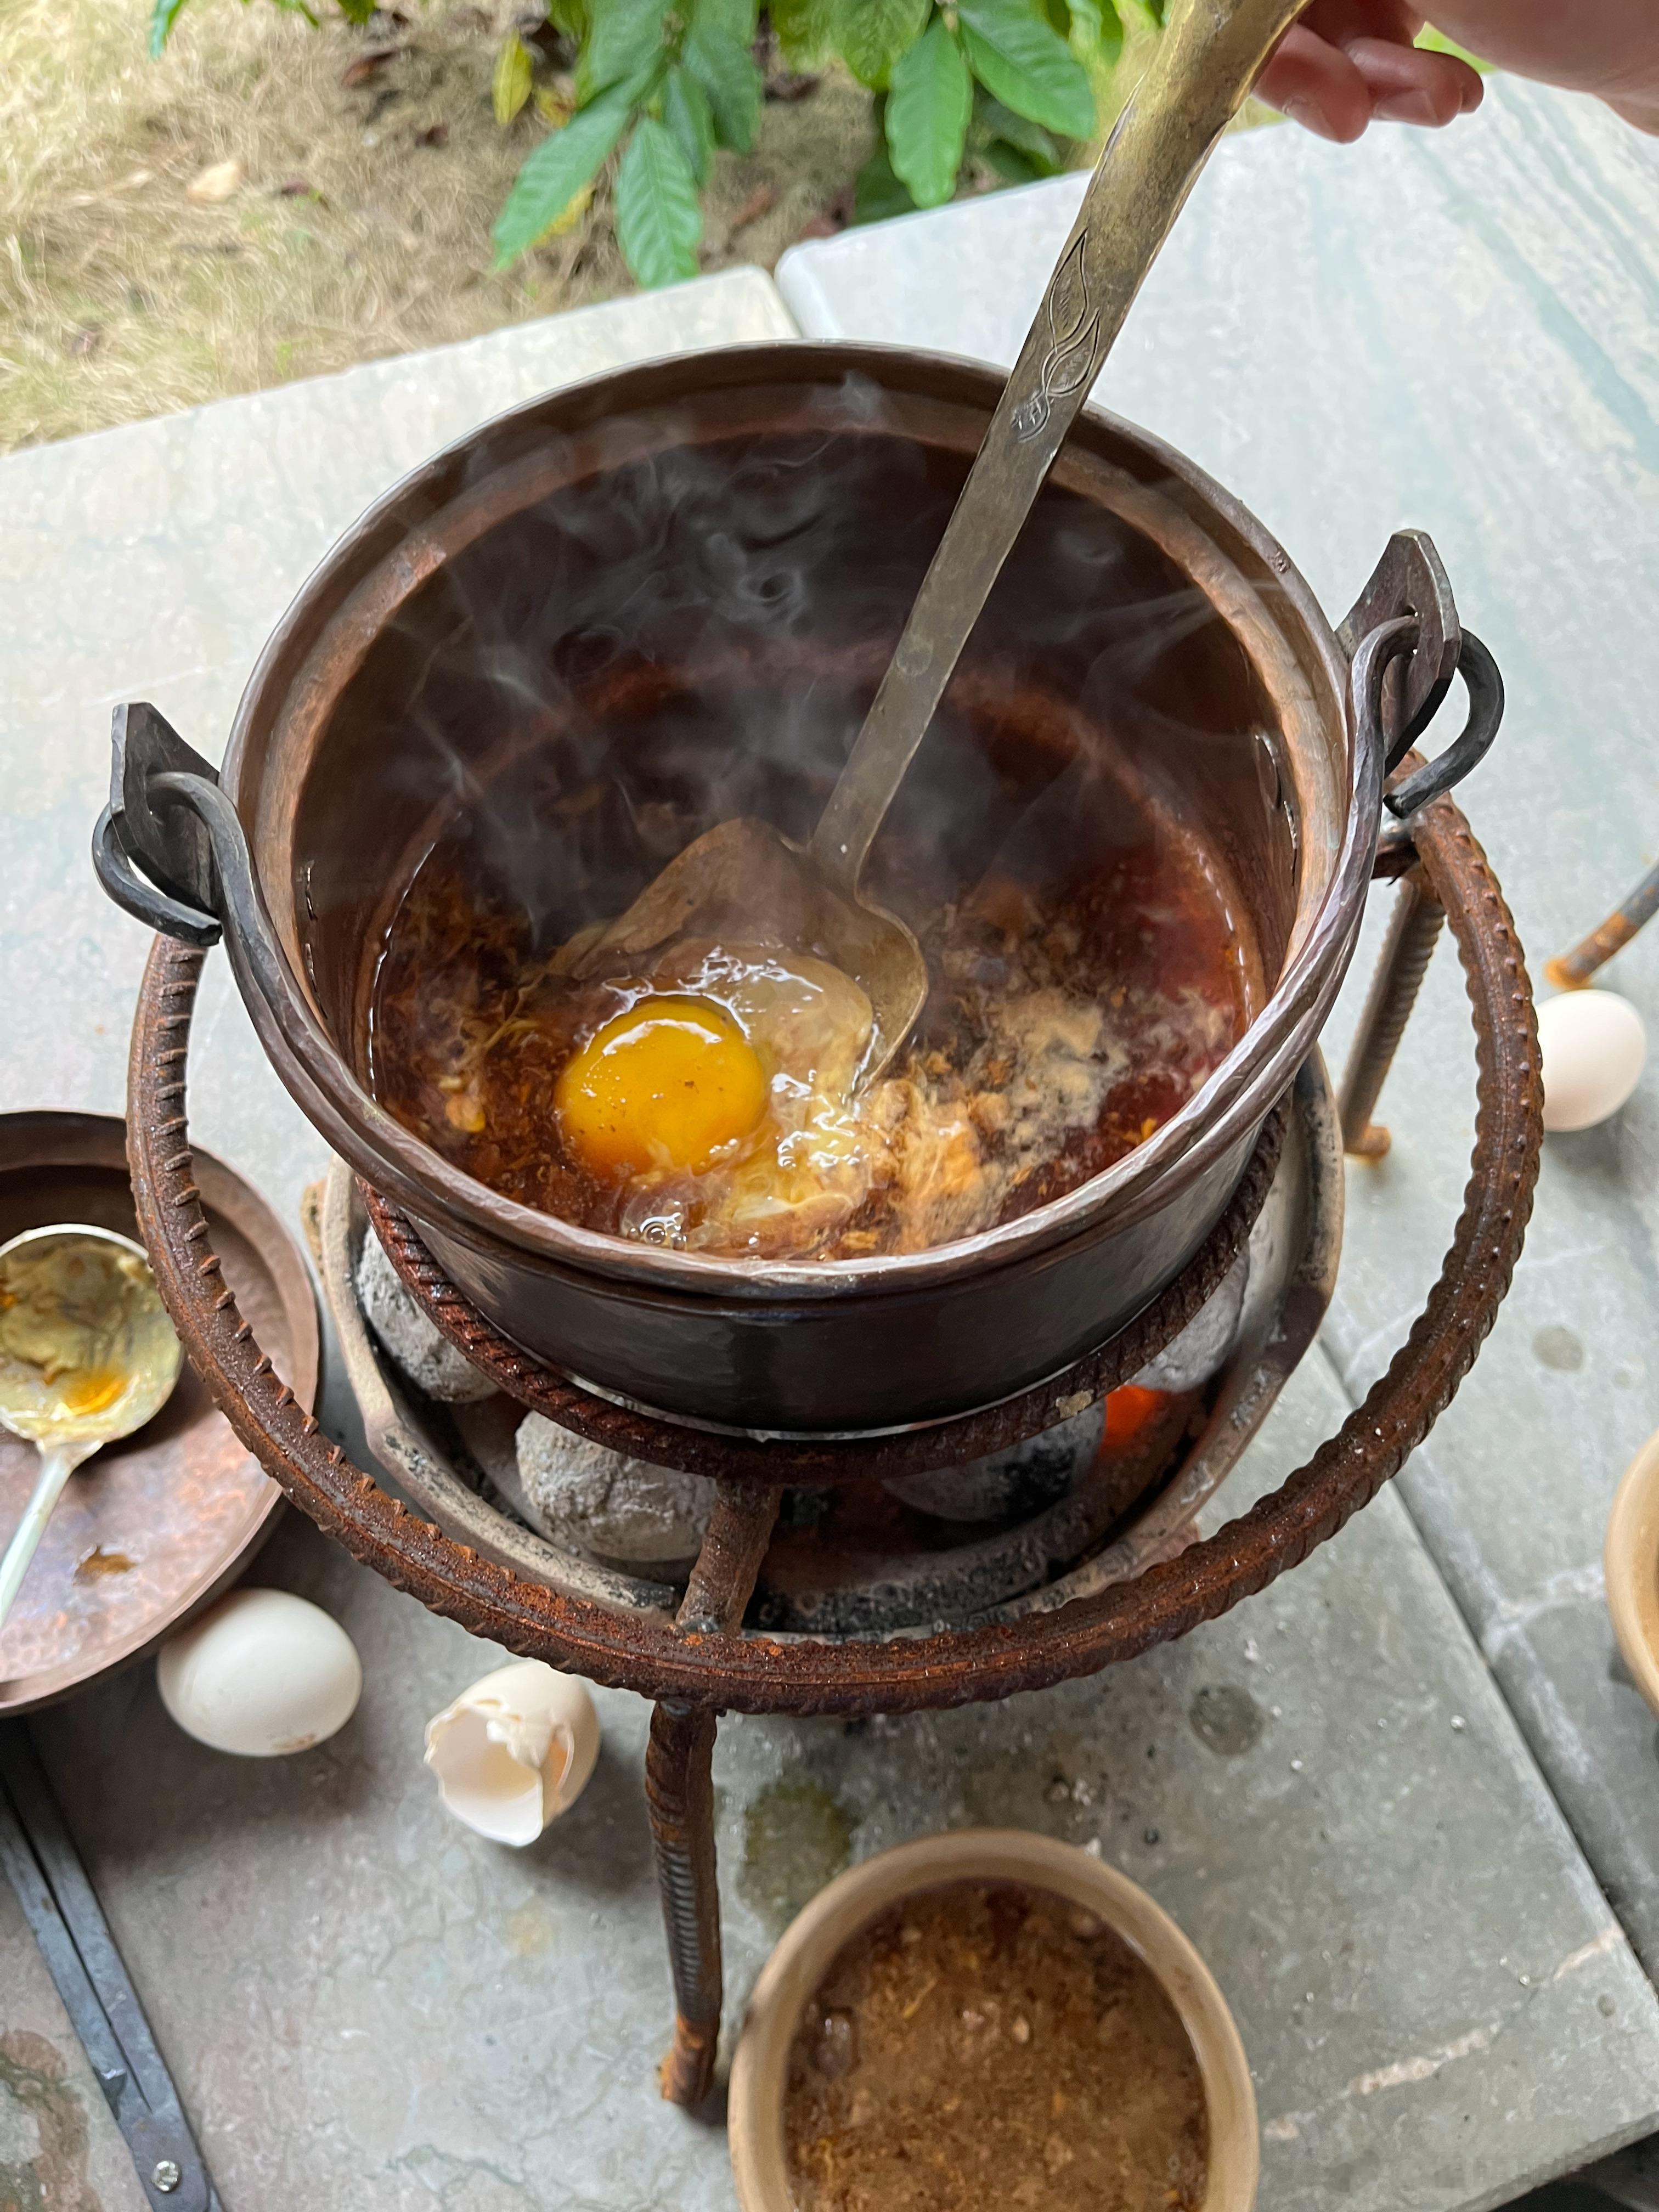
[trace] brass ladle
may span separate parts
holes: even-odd
[[[591,975],[682,935],[746,936],[815,952],[860,981],[872,1001],[875,1024],[860,1080],[870,1082],[890,1063],[921,1012],[928,988],[924,958],[913,933],[900,919],[858,895],[865,860],[976,620],[1139,289],[1208,155],[1305,0],[1187,0],[1119,117],[863,726],[811,841],[800,846],[756,817],[721,823],[686,847],[618,920],[572,939],[558,964],[576,975]]]
[[[150,1419],[169,1398],[179,1374],[183,1352],[163,1307],[142,1246],[112,1231],[82,1224],[62,1224],[28,1231],[0,1247],[0,1425],[37,1445],[41,1464],[35,1486],[0,1565],[0,1627],[6,1617],[70,1474],[101,1446],[131,1433]]]

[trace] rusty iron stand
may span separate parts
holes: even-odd
[[[1217,1534],[1124,1582],[1010,1623],[968,1623],[878,1643],[747,1632],[742,1624],[785,1485],[864,1480],[951,1464],[1036,1432],[1135,1372],[1193,1316],[1230,1266],[1271,1181],[1275,1133],[1271,1124],[1229,1212],[1183,1275],[1116,1339],[1065,1375],[995,1412],[890,1438],[801,1445],[713,1437],[599,1401],[520,1352],[447,1283],[408,1223],[369,1193],[370,1214],[396,1267],[447,1335],[520,1401],[599,1441],[720,1480],[718,1506],[677,1615],[626,1612],[523,1578],[420,1519],[327,1437],[271,1366],[223,1279],[191,1172],[185,1064],[203,952],[171,939],[157,939],[141,989],[131,1050],[128,1125],[133,1189],[158,1283],[188,1352],[239,1436],[302,1510],[392,1583],[482,1638],[655,1702],[646,1775],[678,2014],[662,2090],[683,2106],[707,2094],[715,2060],[722,1997],[710,1759],[721,1712],[895,1713],[1001,1697],[1097,1672],[1214,1619],[1301,1561],[1370,1500],[1423,1439],[1467,1374],[1505,1295],[1529,1214],[1540,1153],[1541,1093],[1531,992],[1510,918],[1492,871],[1457,807],[1443,793],[1390,833],[1379,872],[1406,875],[1407,884],[1343,1087],[1346,1132],[1364,1135],[1443,918],[1457,945],[1473,1011],[1478,1076],[1475,1140],[1464,1206],[1437,1283],[1383,1377],[1308,1462]]]
[[[1357,1158],[1377,1161],[1387,1154],[1391,1140],[1389,1131],[1372,1120],[1378,1099],[1447,916],[1425,868],[1419,863],[1403,872],[1378,965],[1352,1043],[1339,1091],[1338,1109],[1345,1152]]]
[[[1648,872],[1632,891],[1608,917],[1568,952],[1546,962],[1545,978],[1559,990],[1577,990],[1587,987],[1595,972],[1633,939],[1659,909],[1659,866]]]

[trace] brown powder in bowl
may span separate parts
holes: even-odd
[[[1127,1943],[1096,1916],[1054,1894],[1019,1884],[962,1882],[916,1893],[872,1920],[842,1948],[802,2013],[790,2054],[784,2121],[790,2182],[798,2212],[971,2212],[1003,2205],[1038,2212],[1195,2212],[1206,2191],[1209,2125],[1198,2061],[1175,2008],[1155,1976]]]

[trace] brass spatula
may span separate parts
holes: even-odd
[[[860,982],[873,1005],[874,1030],[860,1079],[868,1083],[889,1066],[920,1015],[928,990],[925,961],[913,933],[900,919],[859,896],[862,866],[979,614],[1135,296],[1208,155],[1304,0],[1186,0],[1118,119],[862,728],[810,842],[797,845],[764,821],[746,817],[717,825],[684,849],[617,921],[572,940],[560,965],[580,976],[689,934],[787,945],[829,961]]]

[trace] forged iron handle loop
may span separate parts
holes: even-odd
[[[1443,753],[1407,778],[1396,789],[1384,793],[1383,805],[1399,821],[1405,822],[1427,805],[1449,793],[1486,757],[1501,726],[1505,702],[1504,683],[1493,656],[1480,639],[1466,629],[1462,633],[1458,667],[1468,693],[1468,710],[1463,730]],[[1388,763],[1391,771],[1409,749],[1410,733]]]
[[[1354,652],[1350,670],[1350,702],[1355,746],[1365,758],[1375,757],[1379,764],[1378,795],[1381,799],[1381,779],[1395,767],[1407,748],[1400,740],[1390,747],[1384,727],[1383,692],[1389,667],[1396,660],[1416,651],[1421,633],[1418,617],[1408,612],[1379,623],[1368,631]]]
[[[92,858],[100,884],[112,902],[149,930],[204,951],[218,943],[223,931],[218,919],[161,890],[138,869],[118,830],[110,808],[106,805],[98,817],[92,840]]]

